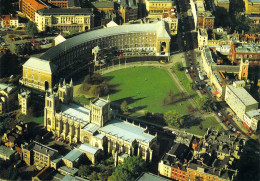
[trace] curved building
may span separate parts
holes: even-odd
[[[39,59],[32,57],[23,65],[23,77],[20,82],[26,86],[33,87],[42,90],[47,90],[51,91],[55,83],[53,77],[54,76],[58,77],[58,74],[62,71],[67,71],[67,73],[71,73],[71,71],[75,71],[75,68],[70,68],[76,65],[85,64],[89,63],[89,61],[93,60],[92,49],[98,45],[101,49],[111,50],[115,50],[123,52],[149,52],[153,55],[158,56],[170,56],[170,41],[171,39],[169,31],[168,24],[163,21],[160,21],[152,24],[135,24],[118,26],[87,32],[69,39],[50,49],[44,54]],[[40,78],[42,77],[42,73],[46,75],[46,70],[48,70],[48,79]],[[144,55],[140,53],[138,55]]]

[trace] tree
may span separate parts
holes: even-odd
[[[170,125],[177,127],[179,127],[184,124],[183,123],[184,120],[183,115],[182,115],[178,113],[174,110],[171,110],[164,113],[164,118],[167,124]]]
[[[35,36],[38,32],[37,28],[35,23],[31,21],[30,21],[26,24],[25,31],[26,33],[31,36]]]
[[[181,71],[183,70],[183,67],[181,63],[178,63],[177,66],[178,70]]]
[[[72,30],[69,32],[71,35],[79,32],[77,31],[79,30],[72,29],[74,30]]]
[[[90,175],[91,171],[90,166],[86,165],[80,165],[78,173],[80,177],[86,178],[86,177]]]
[[[121,105],[120,107],[121,109],[124,113],[128,112],[128,105],[126,100],[124,100]]]
[[[20,47],[19,45],[15,47],[15,52],[17,55],[21,55],[22,51],[21,45]]]
[[[125,160],[122,164],[118,165],[112,175],[113,176],[110,176],[108,180],[111,181],[134,181],[142,172],[146,171],[146,165],[144,161],[140,157],[136,156],[132,156],[125,159]]]
[[[212,108],[210,107],[214,106],[213,103],[214,105],[213,101],[208,98],[209,97],[204,96],[200,98],[195,100],[195,102],[196,102],[199,109],[204,110],[208,112],[212,111]]]
[[[98,181],[99,180],[98,173],[95,171],[93,171],[89,177],[90,180],[93,181]]]

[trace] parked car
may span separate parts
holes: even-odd
[[[196,79],[194,82],[197,86],[199,83]]]
[[[226,118],[224,117],[221,118],[223,123],[224,122],[226,121]]]
[[[236,132],[236,128],[233,127],[232,130],[234,132]]]
[[[57,136],[53,139],[57,140],[59,137]]]
[[[198,90],[202,90],[202,87],[200,86],[198,86]]]
[[[235,134],[239,135],[242,134],[238,131],[236,131]]]
[[[222,115],[219,111],[218,116],[221,117],[222,117]]]
[[[231,131],[232,127],[231,124],[230,126],[229,124],[228,127]]]
[[[226,121],[225,124],[228,125],[230,124],[229,121]]]
[[[249,136],[251,136],[251,134],[249,132],[245,133]]]

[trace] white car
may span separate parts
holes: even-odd
[[[219,111],[218,116],[221,117],[222,117],[222,115]]]

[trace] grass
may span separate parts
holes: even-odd
[[[198,96],[197,92],[195,91],[197,90],[192,89],[191,85],[190,85],[192,82],[192,80],[189,80],[187,76],[187,73],[186,73],[184,68],[181,69],[183,70],[179,71],[181,70],[178,70],[177,66],[178,68],[178,64],[179,64],[183,67],[183,65],[180,61],[179,63],[175,64],[173,68],[172,69],[175,73],[181,83],[187,91],[191,96]]]
[[[73,97],[74,102],[75,101],[76,102],[85,105],[83,104],[88,105],[89,105],[90,101],[90,100],[83,95],[79,95],[81,96]]]
[[[198,128],[201,126],[199,124],[192,126],[187,129],[185,129],[185,131],[190,132],[190,133],[202,136],[205,134],[208,128],[213,128],[218,131],[223,130],[222,126],[221,126],[215,118],[216,117],[209,117],[204,120],[200,120],[202,121],[200,122],[202,125],[203,129]]]
[[[19,120],[21,120],[27,122],[33,122],[39,124],[44,124],[44,116],[34,117],[29,117],[24,115],[20,115]]]
[[[162,113],[166,111],[174,109],[183,114],[187,114],[187,108],[190,104],[184,99],[180,99],[180,91],[173,81],[169,75],[165,70],[153,67],[137,67],[131,68],[118,70],[104,75],[105,77],[114,88],[114,93],[110,94],[110,98],[113,103],[120,104],[125,100],[127,101],[129,106],[137,109],[135,110],[145,110],[156,113]],[[175,103],[170,105],[164,106],[162,104],[164,97],[166,97],[172,88],[174,95]]]

